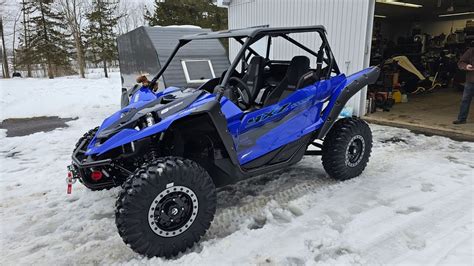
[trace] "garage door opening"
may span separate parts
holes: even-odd
[[[376,85],[369,87],[367,95],[367,120],[378,123],[402,126],[428,133],[439,134],[470,140],[474,140],[474,106],[472,106],[468,117],[467,124],[459,125],[451,124],[458,116],[465,78],[465,71],[459,70],[457,64],[462,54],[468,49],[470,42],[474,41],[474,1],[468,0],[401,0],[397,1],[385,0],[376,0],[371,49],[370,65],[380,65],[382,69],[380,77]]]

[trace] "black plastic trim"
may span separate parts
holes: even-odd
[[[308,134],[299,139],[282,147],[277,149],[278,151],[276,156],[282,152],[292,150],[292,153],[286,155],[286,160],[277,162],[272,160],[268,161],[263,165],[250,169],[243,169],[238,165],[231,163],[229,159],[225,159],[215,160],[214,163],[222,173],[217,180],[215,180],[217,188],[219,187],[230,184],[259,175],[282,169],[298,162],[301,160],[305,153],[307,145],[314,135]],[[259,160],[260,158],[254,159]],[[250,162],[246,164],[252,163]]]

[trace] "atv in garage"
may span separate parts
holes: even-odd
[[[305,26],[301,27],[259,27],[197,34],[182,37],[167,61],[153,79],[134,93],[129,105],[104,120],[101,126],[86,133],[78,142],[72,156],[72,163],[69,167],[70,181],[77,179],[92,190],[107,189],[116,186],[122,186],[116,205],[116,223],[120,236],[134,251],[147,256],[171,257],[194,245],[205,233],[212,222],[216,209],[216,188],[258,175],[285,168],[300,161],[304,155],[321,155],[324,168],[332,178],[346,180],[360,175],[368,163],[372,145],[371,131],[365,122],[357,118],[345,118],[337,120],[342,109],[349,99],[366,85],[375,82],[379,74],[378,67],[370,67],[347,77],[340,72],[327,40],[323,26]],[[196,89],[170,87],[158,92],[151,90],[179,51],[188,43],[222,38],[233,39],[242,46],[228,69],[221,76],[206,81]],[[274,40],[290,42],[299,51],[289,60],[276,60],[271,58],[271,47]],[[298,34],[315,33],[316,50],[298,41]],[[263,40],[267,48],[262,54],[252,44]]]

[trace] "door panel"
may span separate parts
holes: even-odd
[[[307,89],[302,89],[290,95],[285,99],[278,103],[245,115],[240,126],[237,147],[237,152],[240,163],[243,164],[259,157],[267,153],[300,137],[303,130],[308,126],[309,120],[309,111],[314,99],[314,95],[309,88]]]
[[[243,115],[237,135],[234,139],[238,158],[241,165],[251,161],[299,138],[319,128],[323,123],[321,116],[321,111],[323,107],[323,102],[330,97],[335,88],[345,81],[345,75],[340,75],[329,80],[323,80],[307,87],[298,90],[290,95],[285,99],[276,104]]]

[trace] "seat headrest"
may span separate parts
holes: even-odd
[[[310,68],[310,61],[308,57],[304,56],[297,56],[293,57],[288,68],[287,74],[288,80],[288,84],[291,86],[296,86],[300,77],[308,72]]]
[[[303,88],[307,86],[311,85],[318,81],[318,77],[315,71],[310,71],[301,76],[295,88],[298,89]]]
[[[264,65],[264,58],[260,56],[253,56],[248,66],[247,73],[249,75],[253,75],[260,74],[261,69],[263,69]]]
[[[246,82],[250,82],[252,83],[258,79],[260,78],[261,80],[261,76],[264,66],[264,58],[260,56],[253,56],[249,64],[246,75]],[[251,85],[253,84],[249,84],[247,85]]]
[[[264,60],[265,59],[261,56],[253,56],[250,61],[249,65],[251,65],[262,64]]]

